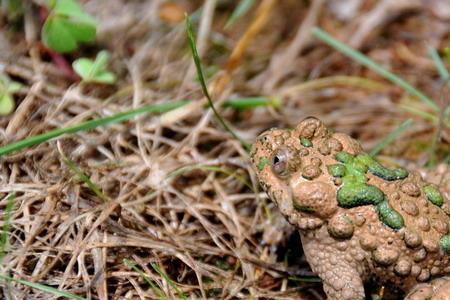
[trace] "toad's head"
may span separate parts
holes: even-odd
[[[337,163],[334,157],[336,153],[343,151],[354,153],[361,151],[359,144],[349,137],[343,134],[331,134],[320,120],[310,117],[304,120],[294,129],[271,129],[261,134],[257,139],[252,148],[251,155],[253,165],[260,183],[269,196],[278,206],[283,215],[293,224],[304,230],[318,228],[338,210],[338,204],[336,198],[336,192],[339,184],[334,177],[329,174],[326,166]]]

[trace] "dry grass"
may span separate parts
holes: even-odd
[[[165,273],[188,298],[233,298],[325,299],[320,283],[299,283],[288,278],[294,276],[307,278],[312,275],[302,254],[298,235],[260,191],[244,148],[223,129],[207,107],[194,73],[183,21],[170,23],[157,7],[166,1],[96,1],[86,2],[85,8],[100,19],[99,43],[65,58],[69,61],[79,55],[89,55],[102,48],[112,52],[112,70],[120,77],[116,86],[78,85],[69,74],[57,68],[49,55],[41,50],[37,38],[39,20],[35,11],[27,11],[24,35],[3,23],[0,50],[0,68],[25,86],[17,98],[19,106],[13,115],[0,118],[0,142],[4,144],[60,127],[153,103],[189,99],[193,104],[160,116],[139,117],[123,123],[66,136],[1,158],[0,181],[0,210],[6,211],[8,193],[16,193],[10,221],[9,245],[0,269],[2,274],[48,285],[92,299],[135,299],[182,298]],[[379,16],[380,20],[363,26],[364,17],[377,9],[377,1],[365,0],[351,18],[339,18],[337,7],[317,4],[312,14],[304,1],[264,1],[238,22],[231,31],[224,32],[223,27],[233,8],[230,2],[207,1],[209,15],[200,16],[202,31],[201,40],[203,65],[223,70],[209,78],[209,88],[218,107],[226,99],[244,96],[279,97],[283,102],[279,109],[263,107],[241,112],[228,108],[220,112],[239,136],[250,142],[262,131],[272,126],[291,127],[308,115],[318,116],[329,126],[357,137],[368,150],[400,123],[412,116],[415,122],[399,141],[384,150],[384,154],[414,161],[422,167],[429,154],[426,146],[432,140],[437,124],[406,112],[401,105],[427,111],[425,106],[376,75],[307,36],[307,27],[318,25],[347,42],[354,27],[362,26],[365,31],[359,33],[357,46],[372,58],[399,74],[432,98],[438,99],[442,89],[438,74],[426,51],[429,44],[439,49],[450,45],[448,19],[435,14],[432,5],[399,9],[395,16]],[[6,299],[49,299],[49,294],[20,284],[0,281],[0,295]],[[201,7],[201,1],[178,1],[169,12],[173,18],[182,8],[192,12]],[[441,131],[439,158],[449,153],[450,132],[446,126]],[[73,165],[91,178],[91,188],[74,170]],[[124,259],[135,262],[137,269],[124,263]],[[290,67],[279,71],[277,64]]]

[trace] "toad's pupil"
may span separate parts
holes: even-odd
[[[279,157],[277,156],[275,156],[274,159],[274,164],[277,164],[281,161]]]
[[[288,153],[286,149],[281,149],[277,151],[277,153],[273,156],[272,161],[272,168],[275,174],[279,176],[285,176],[287,172],[288,166],[287,159],[288,161]]]

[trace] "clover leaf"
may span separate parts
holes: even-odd
[[[0,115],[6,115],[10,113],[14,110],[15,105],[14,100],[12,95],[17,92],[21,88],[21,84],[10,80],[8,76],[0,74]]]
[[[42,30],[42,40],[46,46],[58,52],[63,53],[70,52],[76,49],[80,43],[92,42],[96,37],[96,29],[97,21],[83,11],[76,1],[72,0],[52,0],[48,2],[51,10]]]
[[[90,59],[86,58],[80,58],[74,61],[72,65],[76,73],[81,77],[83,82],[91,82],[109,84],[113,84],[116,80],[116,76],[112,73],[106,70],[106,67],[109,60],[109,53],[106,51],[100,51],[94,61]]]

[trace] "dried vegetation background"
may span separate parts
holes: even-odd
[[[209,88],[218,107],[238,135],[251,142],[259,133],[273,126],[292,127],[304,117],[313,115],[322,119],[329,127],[356,136],[368,150],[403,120],[414,118],[414,124],[401,138],[384,150],[384,155],[409,165],[423,166],[428,156],[427,149],[436,131],[436,123],[416,116],[404,109],[412,105],[426,112],[425,106],[385,80],[316,40],[309,33],[312,26],[319,26],[335,37],[362,51],[385,67],[400,75],[445,107],[448,95],[427,52],[428,45],[440,49],[450,45],[450,3],[444,0],[355,0],[335,1],[261,0],[228,31],[223,28],[237,2],[224,0],[186,1],[91,0],[81,1],[85,9],[99,20],[98,42],[66,57],[69,62],[77,57],[94,55],[99,49],[107,49],[112,55],[111,70],[120,78],[114,86],[80,85],[71,70],[59,67],[39,43],[39,11],[29,2],[23,30],[14,30],[3,20],[0,35],[0,69],[24,84],[17,99],[19,105],[14,113],[0,119],[0,143],[4,144],[56,128],[108,115],[146,104],[188,99],[192,104],[159,116],[144,116],[122,123],[64,137],[0,158],[0,210],[5,211],[7,193],[17,193],[12,214],[8,251],[2,262],[1,271],[13,277],[41,283],[93,299],[158,299],[158,295],[139,274],[123,263],[124,258],[134,261],[169,299],[179,297],[175,290],[152,266],[156,266],[174,281],[188,298],[251,299],[325,299],[319,282],[299,282],[291,279],[313,275],[303,257],[298,235],[282,218],[255,181],[246,150],[222,128],[205,104],[187,43],[183,11],[193,12],[199,50],[208,78]],[[220,108],[221,100],[249,96],[278,97],[283,103],[278,109],[264,107],[243,111]],[[50,294],[18,284],[1,281],[0,294],[3,299],[52,299]],[[74,161],[100,188],[105,197],[97,196],[64,162],[66,157]],[[439,152],[448,152],[450,133],[443,128]],[[339,76],[360,77],[355,82]]]

